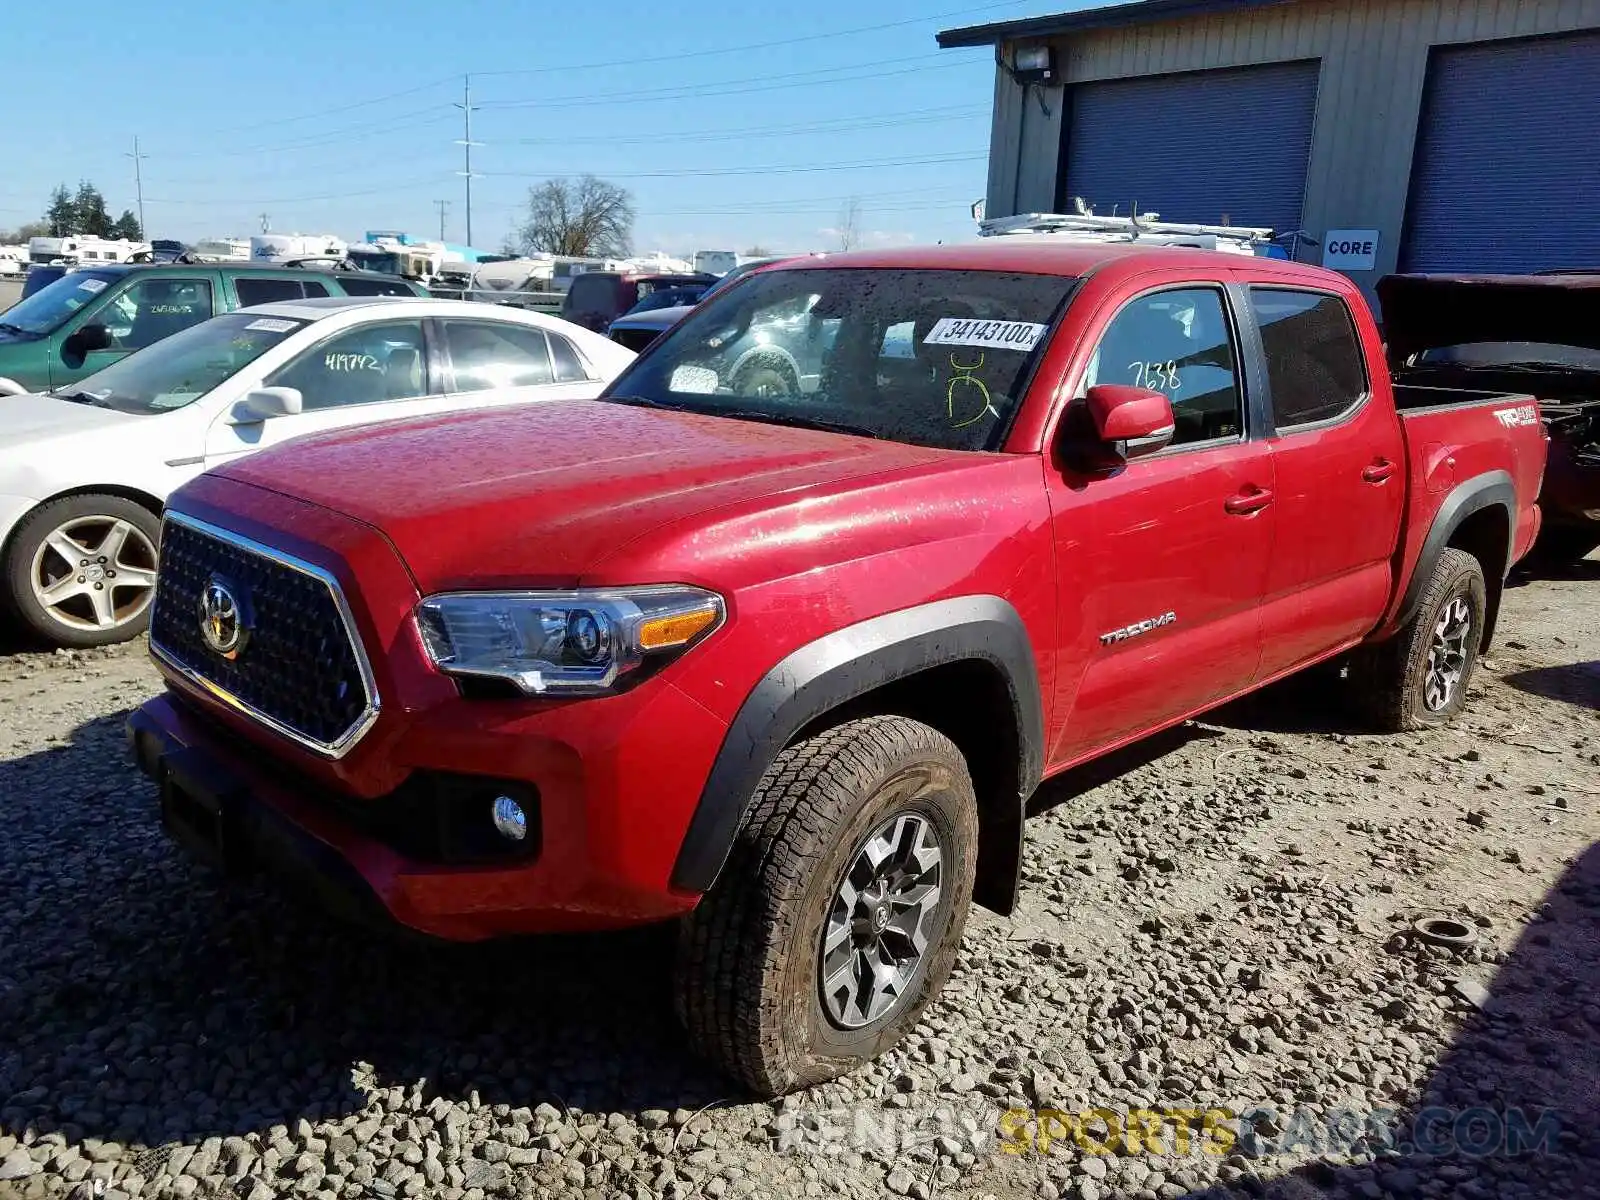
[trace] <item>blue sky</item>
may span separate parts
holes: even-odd
[[[863,240],[887,243],[963,236],[972,229],[967,206],[983,194],[993,80],[991,49],[939,51],[935,30],[1081,7],[1083,1],[827,0],[778,7],[723,0],[629,0],[570,6],[523,1],[281,0],[267,6],[176,0],[82,0],[66,9],[32,0],[7,0],[0,15],[11,117],[0,131],[0,227],[38,216],[54,183],[92,179],[115,212],[134,205],[132,141],[141,138],[147,232],[154,237],[248,236],[268,213],[273,231],[358,235],[371,227],[438,235],[437,199],[447,200],[446,231],[453,242],[464,237],[461,126],[462,75],[472,73],[474,112],[473,242],[497,249],[532,182],[588,171],[630,187],[638,207],[635,249],[828,248],[846,202],[857,196]]]

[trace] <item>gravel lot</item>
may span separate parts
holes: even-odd
[[[419,952],[353,934],[257,885],[220,886],[157,833],[151,788],[124,762],[122,715],[157,686],[140,647],[78,654],[13,653],[0,660],[0,895],[0,1196],[356,1197],[655,1196],[1176,1197],[1199,1194],[1577,1197],[1600,1188],[1600,561],[1508,591],[1500,638],[1463,720],[1446,732],[1395,738],[1363,736],[1320,681],[1294,682],[1045,789],[1030,829],[1025,907],[1009,922],[976,914],[952,985],[912,1038],[877,1068],[774,1106],[752,1102],[686,1056],[667,999],[670,930]],[[1560,1115],[1541,1154],[1382,1153],[1325,1136],[1332,1111],[1394,1109],[1401,1142],[1424,1105]],[[1136,1135],[1099,1154],[1106,1130],[1043,1119],[1051,1143],[1033,1140],[1028,1109],[1274,1109],[1242,1119],[1259,1137],[1200,1127],[1181,1142],[1169,1120],[1155,1152]],[[1455,915],[1476,937],[1465,951],[1425,945],[1408,931],[1426,914]]]

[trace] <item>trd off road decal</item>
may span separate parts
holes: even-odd
[[[1539,410],[1536,405],[1529,404],[1510,408],[1495,410],[1494,415],[1501,424],[1508,428],[1512,428],[1536,425],[1540,422]]]

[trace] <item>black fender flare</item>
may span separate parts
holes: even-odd
[[[992,846],[996,867],[1007,861],[1019,862],[1023,807],[1041,778],[1044,740],[1043,711],[1033,647],[1020,617],[1010,602],[993,595],[972,595],[938,601],[872,618],[833,632],[792,652],[760,679],[735,715],[705,784],[672,871],[671,886],[682,891],[700,893],[711,889],[724,865],[758,782],[774,760],[801,730],[829,712],[876,689],[929,668],[975,659],[993,664],[1005,679],[1013,710],[1019,748],[1014,813],[1002,813],[1004,830],[1015,822],[1015,844]]]
[[[1496,597],[1509,571],[1516,532],[1517,497],[1513,478],[1507,470],[1493,470],[1461,482],[1448,493],[1430,525],[1402,599],[1396,624],[1402,627],[1414,619],[1420,607],[1422,593],[1432,575],[1439,558],[1455,533],[1468,518],[1484,509],[1497,506],[1503,509],[1507,518],[1509,535],[1505,559],[1499,566],[1498,577],[1489,579],[1491,593]],[[1490,611],[1483,641],[1486,648],[1493,629],[1495,611]]]

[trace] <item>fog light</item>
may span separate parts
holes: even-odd
[[[495,798],[492,805],[492,821],[497,831],[507,839],[519,842],[525,840],[527,833],[527,817],[522,805],[508,796],[502,795]]]

